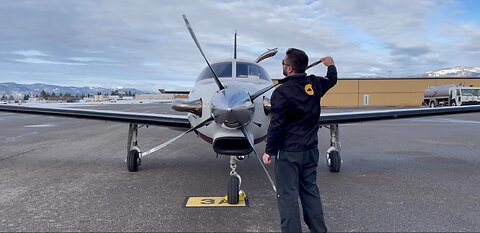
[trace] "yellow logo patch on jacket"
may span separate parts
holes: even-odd
[[[305,89],[306,94],[307,94],[311,96],[315,95],[314,94],[314,91],[312,86],[311,84],[307,84],[304,89]]]

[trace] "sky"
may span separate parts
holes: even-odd
[[[0,82],[41,83],[60,85],[109,87],[131,87],[152,92],[160,88],[171,90],[190,90],[206,64],[186,28],[182,15],[186,15],[210,63],[233,58],[233,33],[238,32],[238,58],[253,61],[267,49],[278,48],[279,54],[260,63],[274,79],[283,78],[281,62],[287,49],[293,47],[305,50],[312,62],[324,56],[333,56],[341,78],[380,77],[405,77],[440,69],[459,66],[480,67],[480,0],[404,0],[400,1],[384,0],[348,0],[336,1],[318,0],[245,0],[241,1],[219,0],[81,0],[0,0]],[[323,76],[326,71],[325,67],[318,65],[307,72]]]

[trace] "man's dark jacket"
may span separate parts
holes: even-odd
[[[326,77],[319,77],[314,75],[298,74],[286,77],[284,83],[273,92],[271,99],[271,119],[268,131],[267,138],[266,153],[272,156],[276,156],[278,151],[281,150],[295,152],[311,150],[318,147],[318,139],[317,134],[319,127],[319,119],[321,110],[320,105],[320,100],[326,92],[336,84],[337,80],[337,73],[335,65],[330,65],[328,68]]]

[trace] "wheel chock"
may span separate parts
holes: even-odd
[[[239,201],[243,201],[247,200],[247,198],[246,193],[242,190],[240,190],[239,193]],[[225,197],[224,195],[224,200],[227,201],[228,201],[228,195],[226,195]]]

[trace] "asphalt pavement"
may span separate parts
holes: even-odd
[[[246,191],[250,206],[239,208],[184,208],[186,196],[222,196],[226,194],[230,168],[227,156],[216,156],[211,146],[192,133],[143,160],[139,172],[129,173],[125,164],[128,125],[110,122],[18,114],[0,112],[0,231],[179,231],[184,232],[227,231],[255,231],[268,232],[280,230],[275,196],[259,163],[253,154],[241,162],[237,170],[242,177],[242,189]],[[343,161],[340,173],[330,173],[322,158],[318,168],[318,185],[321,192],[327,226],[331,232],[374,231],[480,231],[480,117],[480,113],[451,116],[445,116],[340,125],[341,153]],[[148,127],[139,131],[140,147],[146,150],[179,135],[182,131],[174,128]],[[85,108],[157,113],[172,113],[169,103],[146,103],[142,104],[110,104],[79,107]],[[324,128],[319,131],[320,151],[324,154],[329,145],[329,131]],[[323,112],[356,111],[353,109],[327,109]],[[265,144],[261,143],[256,146],[257,151],[263,152]],[[270,174],[274,174],[273,166],[268,166]]]

